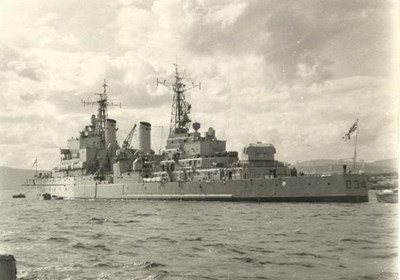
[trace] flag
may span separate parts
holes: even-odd
[[[349,141],[355,134],[356,136],[358,125],[358,118],[348,131],[342,138],[342,142],[344,142]]]
[[[32,166],[32,167],[36,165],[37,163],[37,156],[36,158]]]

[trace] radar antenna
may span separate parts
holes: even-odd
[[[171,113],[170,128],[170,134],[188,133],[189,128],[189,124],[191,121],[189,117],[191,106],[185,99],[185,92],[197,87],[201,90],[201,83],[195,84],[193,81],[191,84],[187,84],[182,80],[184,80],[183,73],[179,71],[179,67],[178,63],[174,64],[175,68],[175,83],[167,83],[167,80],[161,81],[157,80],[157,85],[162,84],[175,94],[173,96],[173,101]]]
[[[102,137],[102,143],[103,141],[106,121],[107,115],[108,117],[107,111],[107,107],[110,106],[119,106],[121,109],[121,103],[117,104],[109,101],[107,93],[107,89],[108,85],[106,83],[106,79],[104,79],[104,84],[101,86],[104,88],[103,93],[96,93],[94,94],[99,95],[99,97],[97,101],[88,101],[82,100],[83,106],[96,105],[98,104],[98,110],[95,127],[95,134],[103,136]]]

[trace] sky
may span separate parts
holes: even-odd
[[[59,148],[66,146],[67,139],[78,136],[79,131],[90,122],[90,115],[96,112],[96,107],[82,106],[82,100],[96,101],[95,93],[102,92],[103,79],[107,80],[109,97],[116,103],[122,103],[122,107],[109,107],[108,116],[117,120],[118,132],[117,138],[120,144],[135,123],[146,121],[152,124],[152,144],[155,152],[164,147],[169,128],[172,94],[167,88],[156,85],[156,78],[172,81],[175,61],[181,65],[188,82],[201,82],[202,86],[187,93],[187,99],[192,105],[191,120],[201,123],[201,132],[213,127],[219,140],[227,140],[227,150],[241,151],[246,144],[256,142],[273,143],[277,150],[276,159],[292,163],[315,159],[347,159],[353,156],[355,138],[343,144],[340,139],[358,118],[358,159],[368,161],[396,158],[398,153],[399,57],[399,5],[397,1],[353,0],[295,0],[291,1],[209,0],[122,0],[116,1],[94,0],[31,0],[0,0],[0,152],[0,166],[30,168],[37,157],[39,168],[53,168],[59,162]]]

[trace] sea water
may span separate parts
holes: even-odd
[[[218,202],[90,200],[39,200],[33,192],[28,193],[27,199],[11,199],[13,192],[1,191],[0,196],[0,252],[14,255],[17,261],[18,279],[225,279],[397,279],[397,204],[378,203],[371,193],[370,202],[357,204],[337,203],[254,203]]]

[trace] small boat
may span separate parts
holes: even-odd
[[[386,189],[388,190],[383,190],[376,193],[376,197],[378,202],[387,203],[398,203],[398,189],[392,189],[394,190]]]
[[[25,194],[20,193],[18,194],[13,195],[13,198],[26,198]]]
[[[51,198],[51,194],[47,193],[43,193],[42,195],[41,193],[41,199],[46,200],[51,200],[52,196]]]

